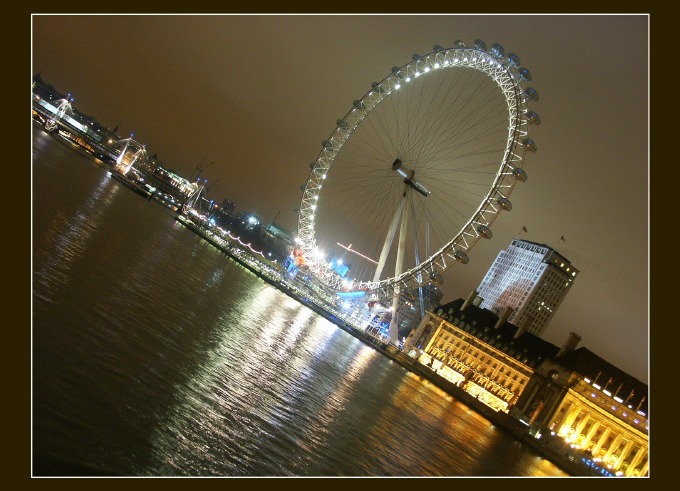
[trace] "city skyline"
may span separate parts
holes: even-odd
[[[445,302],[466,296],[478,286],[496,255],[514,236],[550,246],[567,258],[582,272],[543,337],[559,347],[571,330],[582,337],[582,344],[643,382],[648,381],[648,142],[648,17],[643,15],[526,16],[468,16],[458,15],[410,16],[33,16],[32,70],[61,92],[73,94],[75,107],[111,129],[119,123],[121,137],[131,133],[169,168],[188,178],[202,160],[215,163],[201,175],[214,183],[209,195],[219,202],[226,198],[270,221],[280,212],[277,222],[294,231],[300,189],[321,146],[349,105],[393,67],[410,60],[413,53],[427,54],[436,43],[449,48],[455,40],[497,42],[518,55],[531,74],[541,98],[533,107],[544,121],[531,134],[539,150],[527,158],[524,168],[530,178],[512,193],[513,212],[503,213],[493,226],[494,238],[471,249],[469,265],[455,265],[442,288]]]

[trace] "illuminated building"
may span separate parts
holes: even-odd
[[[339,258],[332,257],[329,261],[329,267],[336,273],[341,277],[346,277],[351,268],[351,265],[344,262],[343,259]]]
[[[272,221],[266,229],[265,232],[265,240],[275,259],[283,261],[289,256],[294,246],[294,237],[292,233],[272,220]]]
[[[512,309],[508,320],[518,326],[533,334],[540,336],[544,331],[569,291],[578,272],[567,259],[548,246],[524,240],[514,239],[506,250],[500,252],[477,289],[482,298],[481,307],[488,309],[500,315],[508,307]]]
[[[553,359],[547,360],[538,368],[510,414],[530,425],[533,435],[553,435],[573,448],[583,452],[590,464],[614,475],[627,476],[644,476],[648,474],[648,447],[647,386],[583,347],[575,350],[567,350]]]
[[[439,375],[462,388],[497,411],[508,412],[530,380],[535,368],[545,360],[556,355],[560,349],[550,343],[513,325],[504,317],[499,317],[492,312],[474,304],[474,294],[464,301],[460,299],[442,306],[434,313],[428,312],[415,331],[406,340],[404,351],[411,356],[417,357],[420,362],[432,367]]]
[[[284,242],[288,246],[292,247],[294,244],[294,238],[292,233],[275,222],[273,220],[266,229],[266,233],[272,237],[276,238]]]
[[[262,219],[256,214],[252,212],[244,211],[239,211],[236,216],[236,220],[241,223],[245,230],[251,230],[256,227],[260,226]]]
[[[643,476],[648,475],[648,447],[647,386],[585,348],[575,348],[582,339],[572,332],[561,349],[509,322],[510,309],[505,309],[501,317],[475,304],[478,298],[475,291],[464,301],[460,299],[442,306],[434,312],[429,312],[405,342],[404,352],[442,377],[463,389],[491,408],[506,413],[525,424],[528,432],[536,438],[543,438],[544,445],[558,453],[580,459],[602,475]]]

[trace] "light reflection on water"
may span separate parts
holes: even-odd
[[[455,399],[372,350],[304,306],[276,290],[178,224],[167,209],[128,191],[103,171],[59,143],[35,131],[33,171],[33,449],[35,474],[108,472],[120,475],[288,476],[564,476],[554,465],[540,458]]]

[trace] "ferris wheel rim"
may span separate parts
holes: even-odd
[[[338,289],[342,288],[342,280],[333,273],[323,261],[314,260],[316,241],[314,217],[318,196],[324,181],[338,154],[353,132],[378,105],[400,88],[400,84],[433,69],[471,68],[489,76],[502,91],[508,113],[508,133],[504,154],[493,182],[481,203],[459,231],[445,244],[419,264],[398,275],[376,281],[358,282],[357,287],[367,291],[381,292],[386,295],[400,287],[421,286],[429,281],[423,281],[422,274],[440,274],[458,262],[467,263],[469,258],[466,253],[482,238],[490,238],[490,226],[502,211],[511,209],[511,205],[508,199],[517,181],[526,180],[526,174],[522,169],[526,152],[535,150],[535,146],[528,136],[528,126],[531,122],[528,109],[528,97],[522,88],[528,72],[511,58],[517,56],[510,54],[505,59],[494,50],[490,51],[478,46],[472,48],[457,46],[447,49],[436,47],[434,51],[424,56],[414,55],[411,61],[399,67],[393,67],[392,71],[379,82],[374,82],[371,89],[360,100],[355,100],[350,110],[337,123],[329,138],[322,143],[322,149],[312,164],[308,180],[304,188],[299,210],[298,233],[299,247],[310,260],[310,268],[327,284]]]

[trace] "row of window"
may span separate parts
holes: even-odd
[[[548,252],[548,249],[524,242],[518,241],[512,241],[510,245],[520,249],[544,255]]]
[[[498,338],[495,340],[489,340],[487,347],[473,345],[448,330],[442,330],[437,341],[437,349],[447,352],[452,351],[454,356],[462,355],[467,352],[467,355],[470,361],[476,361],[480,364],[486,365],[490,370],[494,370],[499,367],[498,354],[493,348],[497,348],[522,363],[529,363],[525,352],[520,352],[511,347],[503,346]],[[502,362],[498,371],[499,374],[513,375],[513,380],[516,380],[519,372]]]

